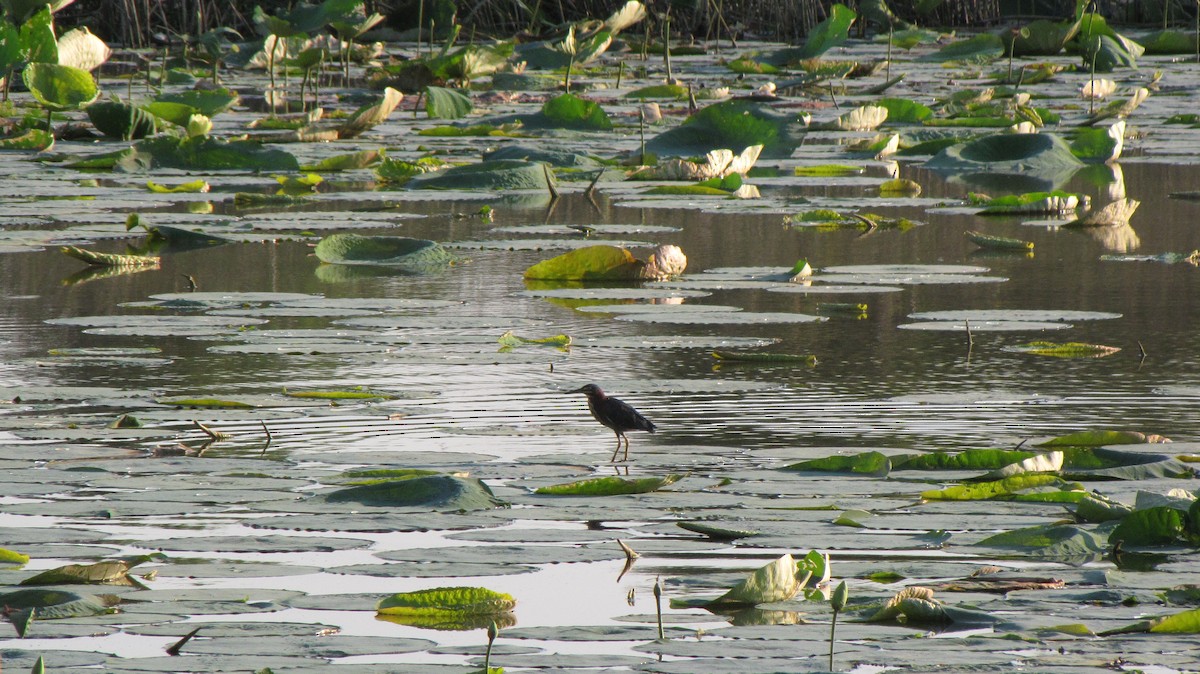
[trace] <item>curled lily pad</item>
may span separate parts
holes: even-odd
[[[494,623],[506,626],[516,623],[511,613],[517,601],[510,595],[478,587],[441,587],[425,590],[395,594],[381,599],[376,606],[377,613],[386,620],[432,629],[453,630],[466,630],[487,627]]]
[[[27,65],[22,72],[22,77],[27,88],[40,103],[49,110],[60,111],[69,111],[82,109],[92,103],[99,95],[99,89],[91,73],[83,69],[55,63],[43,63],[35,62]]]
[[[724,594],[704,605],[712,608],[736,606],[751,606],[759,604],[786,601],[795,596],[807,583],[812,574],[808,572],[799,572],[796,562],[790,554],[785,554],[774,561],[759,569],[731,588]]]
[[[686,267],[686,257],[678,247],[667,245],[658,246],[645,262],[638,260],[626,249],[609,245],[596,245],[578,249],[538,263],[526,269],[524,276],[525,280],[581,281],[651,280],[680,275]]]
[[[124,103],[113,101],[97,101],[86,108],[87,115],[95,128],[106,136],[123,140],[139,139],[156,133],[158,129],[155,117],[144,110]]]
[[[430,269],[444,267],[453,261],[454,257],[436,242],[428,240],[393,236],[364,236],[346,233],[339,233],[324,238],[316,246],[314,253],[322,262],[333,264],[386,266],[410,269]]]
[[[490,488],[480,480],[446,475],[437,475],[398,480],[391,480],[340,489],[324,496],[330,502],[354,502],[376,507],[423,507],[447,510],[479,510],[500,507],[507,504],[494,496]]]
[[[1074,173],[1083,163],[1072,153],[1069,145],[1062,139],[1051,134],[993,135],[946,148],[926,162],[926,166],[940,171],[957,173],[968,172],[991,174],[1018,174],[1052,182],[1056,182]]]
[[[729,101],[705,107],[679,126],[660,134],[646,144],[647,150],[661,156],[691,156],[702,155],[714,149],[729,148],[744,148],[760,144],[764,147],[762,158],[787,158],[802,141],[804,128],[795,118],[782,116],[772,111],[766,106],[740,101]]]
[[[419,173],[412,176],[404,186],[408,189],[503,190],[531,190],[548,191],[554,183],[553,175],[542,163],[512,160],[493,160],[431,172]]]

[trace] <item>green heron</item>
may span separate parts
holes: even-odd
[[[603,425],[614,431],[617,438],[617,446],[610,461],[615,461],[621,447],[621,442],[624,438],[625,447],[624,460],[628,461],[629,441],[625,433],[632,430],[643,430],[654,434],[656,426],[631,406],[621,400],[608,396],[597,384],[586,384],[580,388],[567,393],[583,393],[587,396],[589,410],[594,418]]]

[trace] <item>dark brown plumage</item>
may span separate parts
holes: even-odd
[[[629,441],[625,433],[632,430],[642,430],[652,433],[656,431],[656,426],[631,406],[621,400],[608,396],[597,384],[588,384],[568,393],[583,393],[587,396],[589,410],[594,418],[603,425],[614,431],[617,438],[617,446],[610,461],[615,461],[623,438],[625,446],[624,460],[628,461]]]

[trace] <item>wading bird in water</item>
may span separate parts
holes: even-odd
[[[621,400],[608,396],[597,384],[587,384],[567,393],[583,393],[587,396],[589,410],[594,418],[601,424],[614,431],[617,438],[617,446],[610,461],[615,461],[623,440],[625,448],[623,461],[628,461],[629,441],[625,433],[632,430],[643,430],[654,434],[656,426],[631,406]]]

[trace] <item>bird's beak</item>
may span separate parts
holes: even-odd
[[[585,393],[585,387],[581,387],[581,388],[563,392],[565,394]]]

